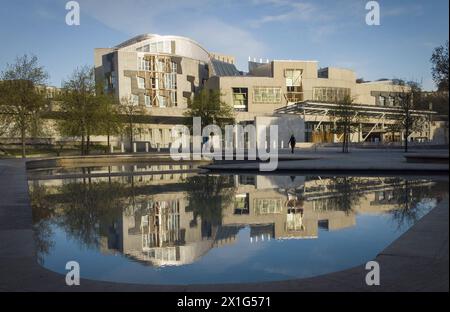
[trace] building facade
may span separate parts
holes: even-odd
[[[317,61],[283,60],[249,61],[248,73],[243,73],[236,68],[234,57],[218,53],[209,52],[195,41],[185,37],[148,34],[135,37],[113,48],[95,50],[95,64],[96,80],[119,99],[143,106],[150,120],[149,124],[142,124],[135,141],[149,143],[151,147],[169,147],[172,141],[170,131],[174,125],[181,124],[190,99],[202,88],[221,91],[223,102],[233,106],[237,123],[244,125],[278,125],[279,135],[278,147],[286,147],[291,133],[296,136],[297,142],[324,143],[340,142],[341,138],[333,132],[333,110],[346,96],[350,96],[360,111],[361,121],[360,130],[352,135],[352,142],[373,142],[400,141],[401,133],[392,134],[388,125],[394,124],[403,111],[399,107],[399,95],[405,91],[405,87],[396,85],[392,81],[358,82],[354,70],[330,67],[320,69]],[[427,119],[422,131],[412,134],[409,139],[414,140],[429,141],[433,140],[433,130],[431,122],[432,111],[416,111],[417,114]]]

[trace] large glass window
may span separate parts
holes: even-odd
[[[238,111],[247,111],[248,109],[248,88],[232,88],[233,94],[233,99],[234,109]]]
[[[171,53],[171,41],[158,41],[156,42],[152,42],[146,45],[137,48],[136,51],[141,52],[160,53]]]
[[[282,200],[280,199],[255,199],[254,202],[254,209],[256,214],[259,215],[270,214],[274,214],[281,213],[282,211]]]
[[[281,88],[277,87],[254,87],[254,97],[253,101],[256,103],[269,104],[273,104],[280,103],[281,101]]]
[[[301,86],[301,82],[302,72],[300,69],[285,69],[286,86],[289,87],[293,87],[297,86],[297,87]]]
[[[348,88],[323,87],[315,87],[317,88],[313,88],[313,99],[316,101],[324,102],[335,103],[343,101],[346,97],[350,97],[351,93],[350,89]]]

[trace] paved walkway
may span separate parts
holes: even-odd
[[[449,167],[448,163],[432,163],[428,162],[422,163],[411,163],[406,161],[403,152],[384,149],[375,150],[359,149],[354,149],[346,155],[335,148],[329,148],[316,151],[306,150],[297,150],[292,160],[285,160],[289,156],[283,153],[278,160],[277,170],[290,171],[309,171],[313,170],[326,171],[409,171],[415,172],[420,171],[424,172],[447,173]],[[213,164],[203,166],[203,168],[214,170],[246,170],[250,171],[259,170],[259,163],[254,162],[242,163],[229,163],[220,161]],[[448,155],[448,150],[443,150],[439,151],[433,151],[429,154],[444,155]],[[295,158],[302,157],[302,160],[295,160]]]
[[[29,200],[24,160],[0,160],[0,291],[254,291],[258,292],[271,291],[449,291],[449,217],[448,198],[378,255],[375,260],[379,262],[381,269],[381,286],[365,286],[366,271],[363,265],[348,270],[311,278],[276,282],[243,284],[166,286],[156,285],[142,285],[101,282],[82,279],[80,286],[65,286],[65,276],[47,270],[37,264],[32,230],[31,211]]]

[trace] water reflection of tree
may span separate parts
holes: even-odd
[[[185,211],[192,211],[194,215],[191,225],[195,225],[197,218],[200,217],[202,221],[202,226],[209,227],[219,225],[222,223],[223,209],[231,204],[235,198],[235,188],[233,178],[233,176],[198,175],[189,177],[185,180],[187,193],[188,205]]]
[[[397,224],[399,228],[412,225],[416,223],[430,207],[426,205],[421,205],[425,199],[432,199],[439,195],[431,181],[424,180],[411,180],[398,178],[392,180],[392,201],[396,206],[396,208],[389,211],[393,219]]]
[[[99,237],[103,235],[108,235],[107,231],[110,225],[114,224],[121,216],[124,207],[121,198],[124,194],[124,187],[121,183],[98,182],[90,182],[88,183],[72,183],[61,186],[60,193],[64,199],[63,210],[58,219],[58,223],[66,232],[71,237],[79,241],[88,247],[97,247],[99,243]]]
[[[30,189],[30,198],[32,210],[33,235],[36,249],[37,261],[42,264],[44,263],[44,258],[50,251],[54,244],[54,243],[51,239],[53,235],[50,218],[54,213],[55,207],[51,200],[50,201],[46,187],[39,185],[33,185]]]
[[[359,190],[363,181],[362,179],[357,177],[337,176],[338,177],[333,177],[328,180],[328,184],[326,187],[326,192],[331,192],[333,195],[330,197],[325,199],[327,209],[328,208],[337,211],[344,211],[347,215],[353,212],[355,206],[359,204],[361,200],[364,196],[363,192]]]

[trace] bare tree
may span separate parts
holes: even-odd
[[[349,144],[351,140],[351,135],[359,131],[359,127],[361,120],[356,107],[353,103],[353,99],[349,96],[345,96],[340,102],[339,100],[338,106],[334,112],[332,116],[333,121],[335,126],[333,131],[336,135],[340,135],[342,138],[342,153],[349,153]]]
[[[413,133],[422,129],[426,116],[421,116],[417,114],[414,110],[419,104],[421,91],[419,85],[415,83],[411,82],[406,83],[400,80],[397,84],[401,90],[398,94],[398,107],[400,108],[401,112],[397,121],[398,124],[403,133],[404,149],[405,152],[408,152],[408,144],[409,138]]]
[[[120,100],[121,107],[120,108],[121,113],[125,116],[125,131],[128,137],[130,142],[130,146],[133,146],[134,140],[134,136],[136,129],[136,121],[139,115],[141,115],[144,111],[144,107],[137,102],[133,97],[134,96],[128,95],[130,96],[123,96]]]

